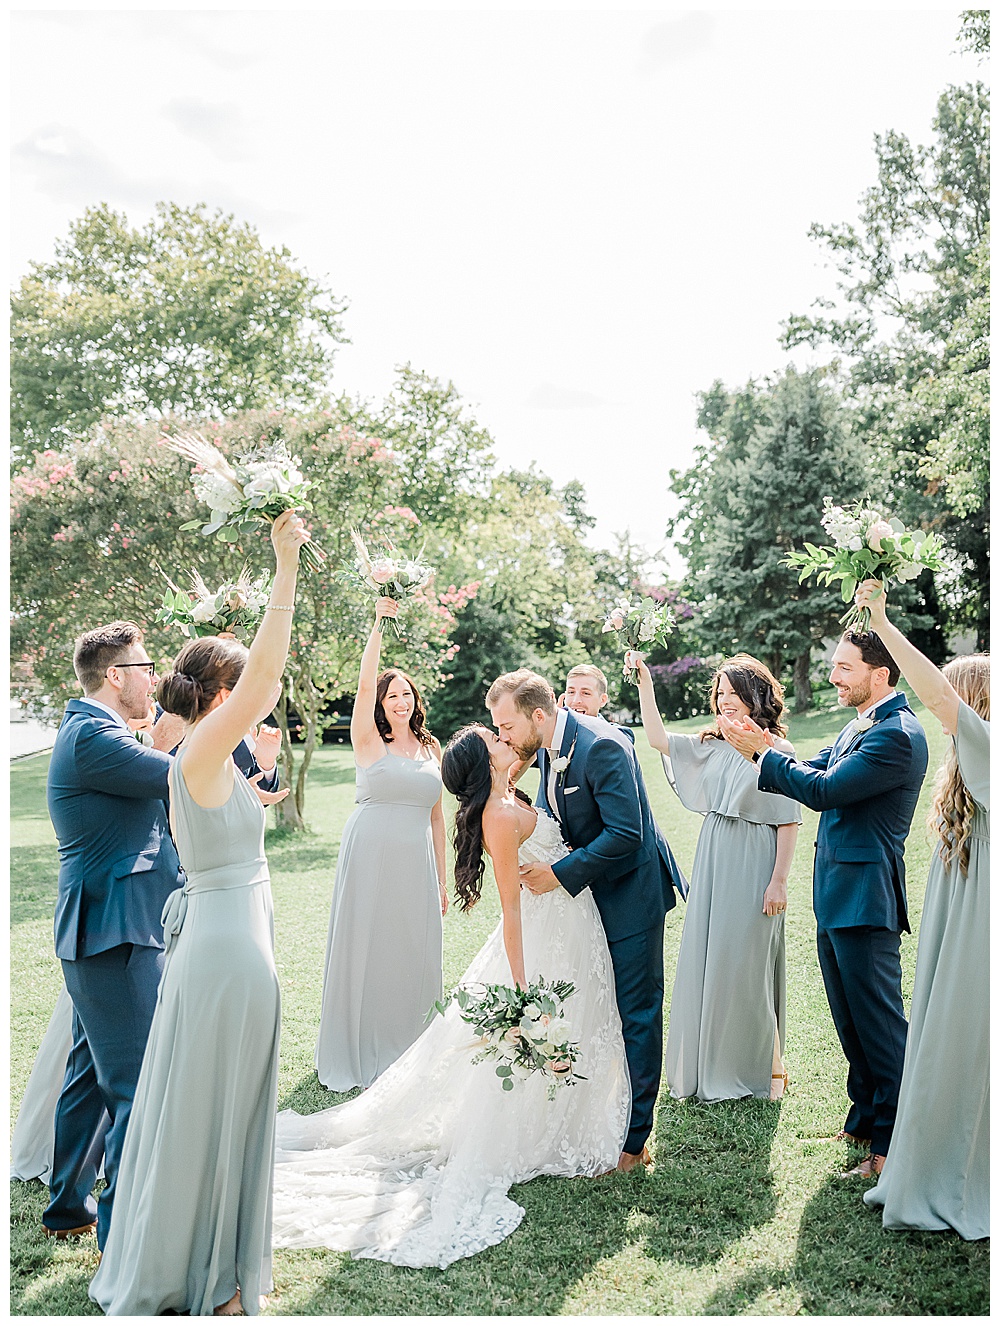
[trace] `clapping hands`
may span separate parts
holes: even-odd
[[[741,718],[731,719],[719,712],[717,719],[720,731],[728,743],[747,759],[752,760],[754,754],[766,750],[774,745],[773,733],[763,729],[748,716]]]

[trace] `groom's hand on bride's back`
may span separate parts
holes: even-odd
[[[559,887],[559,881],[549,865],[536,862],[520,866],[520,877],[522,885],[528,888],[533,894],[540,895]]]

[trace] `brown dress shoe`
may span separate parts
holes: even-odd
[[[881,1174],[886,1157],[872,1153],[858,1165],[851,1169],[840,1174],[840,1178],[864,1177],[868,1178],[877,1177]]]
[[[628,1172],[641,1166],[652,1167],[653,1160],[647,1146],[643,1146],[643,1151],[639,1154],[623,1152],[620,1157],[617,1167],[617,1172]]]
[[[96,1234],[97,1222],[92,1223],[84,1226],[67,1229],[51,1229],[43,1224],[42,1227],[46,1237],[52,1237],[60,1241],[64,1240],[70,1237],[82,1236],[87,1235],[92,1233]]]
[[[845,1143],[852,1146],[863,1148],[870,1148],[870,1139],[858,1137],[849,1133],[845,1130],[840,1130],[831,1140]]]

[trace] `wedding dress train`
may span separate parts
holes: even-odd
[[[547,1077],[537,1073],[504,1092],[491,1059],[474,1065],[475,1040],[454,1002],[362,1096],[307,1117],[285,1110],[278,1116],[273,1218],[274,1247],[324,1246],[399,1265],[441,1268],[503,1240],[519,1226],[525,1211],[507,1196],[510,1186],[543,1175],[593,1175],[613,1167],[618,1161],[630,1114],[630,1091],[609,952],[601,921],[589,889],[574,899],[560,887],[539,897],[522,890],[521,912],[526,979],[571,980],[577,989],[566,1003],[567,1037],[582,1043],[576,1069],[586,1080],[558,1087],[552,1100],[547,1099]],[[462,977],[462,984],[512,982],[499,924]],[[568,852],[555,821],[540,811],[535,829],[519,851],[521,862],[553,863]]]

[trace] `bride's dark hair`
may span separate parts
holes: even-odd
[[[443,751],[441,765],[442,780],[446,789],[456,797],[459,802],[454,821],[455,885],[458,907],[464,912],[470,910],[480,898],[485,867],[482,828],[483,811],[492,791],[492,773],[488,746],[484,738],[484,727],[471,723],[454,734]],[[516,795],[530,805],[530,800],[518,789]]]

